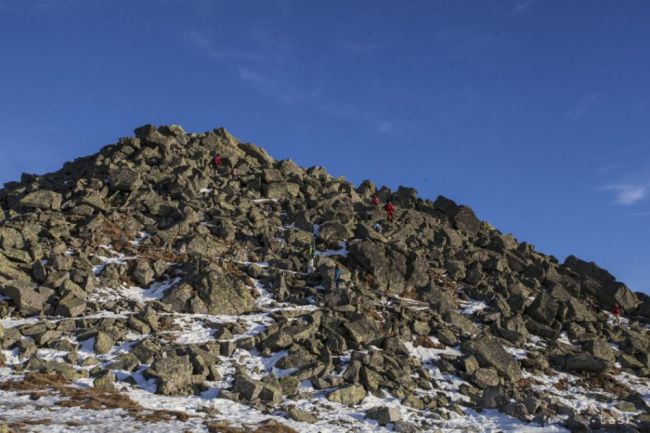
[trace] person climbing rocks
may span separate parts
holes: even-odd
[[[223,165],[223,161],[221,156],[220,153],[218,153],[214,156],[213,161],[214,163],[217,168],[221,167]]]
[[[310,274],[314,272],[315,271],[314,258],[315,257],[310,257],[308,260],[307,269],[307,273]]]
[[[308,265],[307,266],[307,273],[313,273],[315,269],[314,263],[315,259],[315,250],[313,242],[310,242],[310,244],[307,250]]]
[[[380,202],[379,198],[377,194],[373,194],[372,199],[371,197],[371,202],[372,206],[377,206],[381,203]]]
[[[387,212],[388,222],[392,222],[394,218],[394,216],[396,209],[392,202],[388,201],[384,208],[385,211]]]
[[[339,265],[336,265],[336,267],[334,273],[334,278],[336,286],[336,290],[340,288],[341,279],[341,275],[342,273]]]
[[[617,303],[615,303],[612,309],[612,314],[613,314],[615,318],[617,323],[620,323],[620,318],[622,311],[622,310],[619,304]]]

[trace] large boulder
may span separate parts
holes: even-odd
[[[220,241],[209,236],[193,236],[186,239],[186,244],[181,247],[181,250],[190,255],[200,257],[210,258],[219,257],[225,254],[229,247],[226,243]]]
[[[18,268],[13,262],[8,259],[0,252],[0,283],[3,281],[10,280],[31,281],[31,277]]]
[[[254,305],[251,289],[246,284],[246,276],[235,269],[229,269],[217,263],[212,263],[205,261],[200,261],[192,264],[184,277],[182,282],[170,289],[161,300],[163,302],[171,305],[172,309],[178,312],[193,313],[206,313],[216,315],[239,315],[253,311]]]
[[[112,189],[119,191],[130,191],[137,190],[142,185],[142,181],[138,171],[128,168],[122,168],[113,170],[109,174],[109,182]]]
[[[352,258],[368,271],[372,273],[378,273],[382,274],[387,272],[389,264],[386,254],[385,248],[382,243],[374,241],[363,241],[353,243],[350,247],[349,253]]]
[[[616,353],[609,343],[607,341],[600,339],[593,339],[589,340],[583,344],[583,349],[596,358],[602,360],[608,364],[609,366],[613,365],[616,359]]]
[[[154,279],[155,275],[155,271],[148,260],[141,259],[137,260],[135,268],[133,270],[132,275],[134,279],[141,287],[145,287],[149,285]]]
[[[55,314],[66,317],[74,317],[81,316],[85,312],[86,306],[86,302],[78,297],[71,293],[60,300],[55,310]]]
[[[49,209],[56,210],[60,209],[62,198],[60,193],[48,190],[38,190],[25,195],[19,202],[20,206],[25,208],[47,210]]]
[[[528,315],[537,321],[544,324],[550,324],[555,319],[559,305],[558,302],[544,291],[541,291],[526,311]]]
[[[458,206],[453,213],[452,218],[454,225],[456,229],[464,231],[471,234],[475,234],[480,230],[481,226],[481,222],[476,216],[471,208],[464,206]]]
[[[353,233],[348,227],[341,223],[337,221],[327,221],[321,225],[319,236],[322,239],[327,242],[336,243],[347,240],[348,238],[352,237]]]
[[[266,198],[271,199],[276,199],[295,198],[300,195],[300,187],[298,184],[290,182],[276,182],[264,186],[264,190]]]
[[[399,186],[397,191],[393,195],[393,201],[402,207],[407,206],[412,206],[416,203],[417,199],[417,193],[416,189],[408,187]]]
[[[586,262],[574,256],[568,256],[563,265],[579,276],[581,284],[582,291],[587,292],[598,299],[602,307],[610,310],[617,302],[626,312],[635,310],[640,302],[634,292],[633,292],[622,283],[618,282],[611,274],[597,265],[593,262]]]
[[[571,297],[566,301],[567,309],[567,320],[575,322],[593,322],[597,321],[597,318],[593,311],[584,303],[578,299]]]
[[[347,322],[343,325],[354,342],[360,345],[370,342],[376,339],[380,336],[379,331],[379,325],[373,320],[369,318],[363,318],[353,322]]]
[[[606,371],[611,367],[611,363],[606,360],[585,352],[575,354],[553,355],[549,359],[554,366],[562,370],[569,371],[587,372],[600,374]]]
[[[113,340],[109,335],[104,332],[100,331],[95,336],[94,349],[97,354],[105,354],[111,351],[114,346],[115,342]]]
[[[10,227],[0,227],[0,247],[4,249],[15,248],[22,249],[24,246],[24,241],[23,237],[21,233],[18,229]]]
[[[233,391],[239,394],[241,398],[247,401],[253,401],[257,399],[275,404],[282,402],[282,390],[276,386],[265,382],[252,379],[246,374],[242,372],[238,372],[235,376],[233,382]]]
[[[192,383],[192,365],[188,355],[179,356],[173,351],[163,353],[158,356],[152,365],[147,371],[147,376],[157,379],[158,381],[157,393],[164,395],[187,395],[191,391],[190,387]]]
[[[241,373],[235,375],[233,382],[233,392],[237,392],[243,400],[250,401],[254,400],[258,398],[262,390],[262,383],[249,377],[248,375]]]
[[[400,412],[398,408],[394,407],[378,406],[380,407],[374,407],[366,411],[366,416],[369,418],[377,421],[379,425],[384,426],[389,423],[393,423],[397,421],[401,420],[401,416]]]
[[[13,280],[0,285],[0,294],[9,297],[23,315],[38,315],[43,309],[46,299],[42,294],[36,291],[32,284],[25,281]]]
[[[251,157],[264,167],[269,167],[273,164],[274,160],[264,149],[251,143],[239,143],[238,146],[247,156]]]
[[[485,336],[473,341],[467,341],[462,344],[461,349],[466,353],[474,355],[482,367],[492,367],[501,375],[508,380],[514,382],[522,378],[522,373],[518,362],[506,351],[498,340],[488,336]]]
[[[327,399],[332,402],[339,403],[348,406],[352,406],[356,405],[360,403],[364,400],[366,396],[366,392],[365,388],[361,385],[357,384],[352,384],[345,386],[341,387],[333,391],[327,395]]]
[[[373,284],[377,290],[384,291],[389,293],[400,294],[406,289],[407,283],[407,275],[408,269],[406,257],[398,251],[385,246],[381,242],[366,240],[367,241],[354,242],[350,244],[349,253],[355,264],[359,266],[364,272],[372,275]]]

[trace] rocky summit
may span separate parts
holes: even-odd
[[[555,431],[650,432],[650,297],[634,292],[597,265],[572,256],[562,263],[480,220],[469,207],[440,196],[434,201],[419,197],[413,188],[388,189],[366,181],[357,186],[328,174],[322,167],[301,168],[290,160],[276,161],[259,146],[239,141],[223,128],[204,133],[186,133],[180,126],[146,126],[91,155],[67,163],[57,172],[41,175],[23,174],[20,181],[6,183],[0,196],[0,431],[320,432]],[[384,206],[391,201],[396,210],[391,222]]]

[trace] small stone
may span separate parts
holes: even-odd
[[[299,408],[292,406],[287,411],[287,413],[292,420],[299,422],[310,423],[314,423],[318,420],[315,416],[308,412]]]
[[[62,200],[61,194],[47,190],[38,190],[24,196],[19,202],[21,206],[26,208],[46,210],[49,209],[57,210],[60,208]]]
[[[366,396],[366,391],[364,387],[360,385],[356,384],[352,384],[344,387],[339,388],[333,391],[327,395],[327,399],[332,402],[339,403],[349,406],[353,406],[358,404],[362,402]]]
[[[389,423],[392,423],[401,419],[401,414],[397,408],[393,407],[380,406],[381,407],[372,408],[366,411],[366,416],[371,419],[375,420],[380,424],[378,425],[384,426]]]
[[[95,388],[102,389],[114,389],[115,376],[110,370],[98,376],[93,380],[93,384]]]
[[[636,406],[632,403],[627,401],[621,401],[617,403],[616,403],[614,407],[619,410],[623,412],[636,412],[637,410]]]
[[[108,353],[112,349],[114,345],[114,341],[105,333],[100,331],[96,334],[95,338],[94,349],[97,354],[104,354]]]

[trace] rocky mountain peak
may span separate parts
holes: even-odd
[[[238,140],[223,127],[204,133],[187,133],[179,126],[143,126],[93,155],[68,162],[57,172],[41,175],[23,174],[19,182],[8,182],[0,192],[0,359],[11,371],[58,375],[67,381],[91,381],[97,389],[121,387],[132,396],[137,388],[169,396],[202,396],[217,407],[226,400],[299,429],[318,422],[323,431],[351,431],[371,426],[389,431],[427,431],[456,428],[482,410],[496,409],[520,422],[563,426],[575,431],[600,428],[612,420],[634,430],[648,427],[650,298],[634,292],[597,265],[571,256],[563,263],[481,221],[471,208],[441,196],[432,201],[418,196],[416,189],[379,187],[367,180],[357,187],[320,167],[302,168],[290,160],[276,161],[263,148]],[[243,423],[215,413],[202,414],[205,430],[216,420]]]

